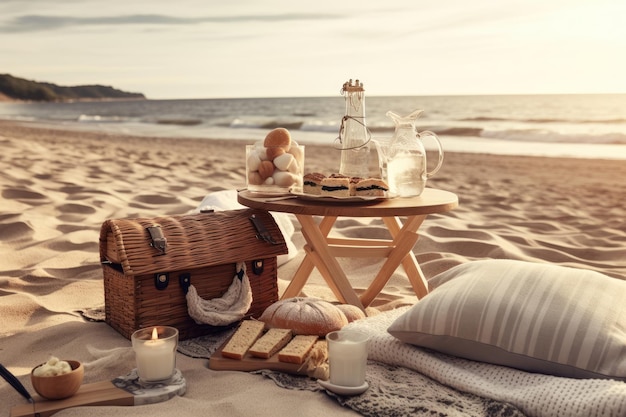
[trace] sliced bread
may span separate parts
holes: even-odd
[[[285,329],[273,328],[270,329],[254,343],[248,351],[252,356],[267,359],[272,356],[286,345],[291,339],[293,334],[290,329]]]
[[[264,322],[253,320],[244,320],[222,350],[222,356],[224,357],[241,360],[249,349],[261,335],[265,326]]]
[[[291,363],[302,364],[304,361],[307,355],[317,341],[319,336],[311,335],[296,335],[278,354],[279,361]]]

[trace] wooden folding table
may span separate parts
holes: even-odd
[[[398,266],[402,265],[418,299],[429,293],[427,281],[412,251],[418,239],[418,229],[428,215],[449,211],[458,206],[458,197],[453,193],[427,187],[419,197],[383,199],[374,201],[352,201],[344,203],[326,198],[273,198],[249,192],[245,190],[238,193],[239,203],[252,208],[270,211],[291,213],[295,215],[301,225],[301,230],[306,242],[304,248],[306,255],[283,295],[282,299],[298,296],[315,266],[339,301],[355,305],[363,309],[371,303],[382,290]],[[352,239],[328,237],[337,217],[380,217],[388,229],[392,239]],[[336,259],[340,257],[371,257],[386,258],[382,267],[365,292],[359,297],[352,287],[347,276]],[[314,216],[321,216],[321,222],[317,222]]]

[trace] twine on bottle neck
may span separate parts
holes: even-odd
[[[334,149],[342,151],[345,150],[353,150],[363,148],[370,143],[372,137],[371,132],[364,122],[365,117],[356,117],[352,116],[344,115],[341,120],[338,137],[335,139],[334,144],[335,144]],[[349,147],[343,147],[342,135],[345,129],[345,122],[350,119],[362,125],[366,129],[367,135],[367,140],[363,143],[361,145]],[[335,146],[338,142],[341,146]]]

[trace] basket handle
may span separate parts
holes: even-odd
[[[233,281],[227,290],[221,297],[207,300],[200,297],[195,288],[190,282],[190,276],[185,283],[187,289],[186,294],[187,306],[189,316],[198,324],[208,324],[214,326],[223,326],[231,324],[242,319],[250,308],[253,299],[251,286],[246,271],[246,266],[245,262],[237,262],[236,267],[236,272],[233,278]],[[186,289],[181,278],[181,286]]]

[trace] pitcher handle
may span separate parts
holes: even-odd
[[[438,161],[436,167],[431,171],[426,173],[426,177],[429,178],[433,176],[441,168],[444,158],[444,154],[442,146],[440,141],[438,137],[434,132],[430,131],[423,131],[418,133],[418,136],[422,141],[424,137],[432,137],[435,141],[438,151]]]

